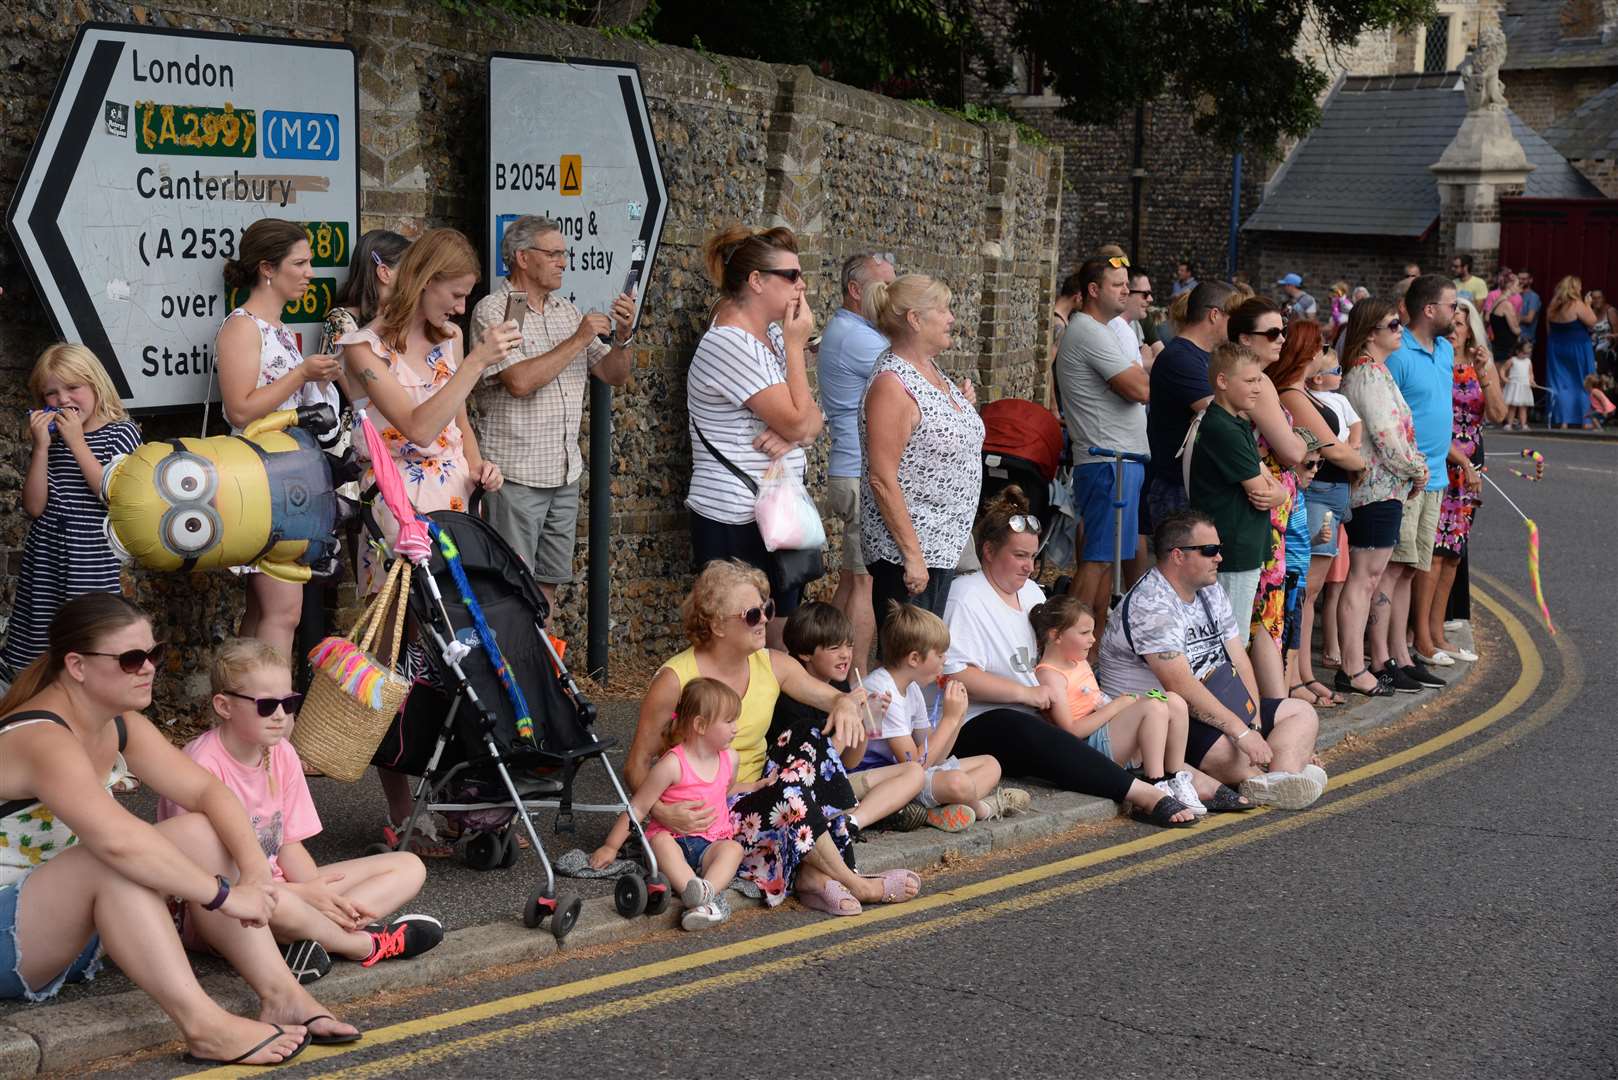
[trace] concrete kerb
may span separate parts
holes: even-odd
[[[559,952],[636,940],[678,926],[678,903],[658,917],[620,918],[609,895],[585,900],[577,925],[559,946],[547,925],[530,932],[513,918],[450,932],[438,948],[414,960],[367,969],[341,964],[317,984],[317,997],[333,1007],[383,992],[396,992],[444,982],[502,966],[543,959]],[[72,1069],[109,1056],[137,1051],[176,1040],[175,1029],[148,996],[136,991],[15,1011],[0,1026],[0,1076],[15,1077]],[[1119,805],[1106,800],[1029,785],[1034,800],[1030,812],[1003,820],[981,823],[962,833],[947,834],[927,828],[910,833],[876,833],[857,850],[862,872],[930,868],[950,857],[984,855],[1118,816]],[[1333,747],[1351,734],[1384,727],[1438,698],[1426,693],[1356,701],[1355,707],[1323,711],[1318,749]],[[253,996],[237,978],[213,975],[202,983],[223,1006],[248,1015],[255,1007]],[[1460,662],[1442,670],[1453,684],[1463,681],[1475,665]],[[1452,636],[1464,647],[1474,646],[1468,628]]]

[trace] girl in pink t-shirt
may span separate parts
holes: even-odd
[[[224,782],[244,805],[278,886],[278,903],[269,925],[299,981],[309,983],[329,972],[334,954],[371,966],[384,959],[405,958],[427,951],[442,940],[443,925],[429,915],[402,915],[380,924],[376,920],[417,896],[425,877],[424,865],[414,853],[392,852],[318,867],[302,842],[320,832],[321,826],[298,755],[286,739],[303,696],[291,692],[291,673],[286,659],[276,648],[254,638],[226,641],[215,654],[211,672],[215,727],[186,745],[185,753]],[[159,821],[186,811],[165,799],[158,807]],[[187,932],[186,944],[197,948],[197,939]]]
[[[761,787],[766,781],[749,784],[732,784],[739,755],[729,747],[735,736],[742,701],[730,687],[713,679],[698,677],[686,683],[666,733],[669,749],[654,765],[630,802],[631,811],[645,822],[654,804],[698,804],[712,811],[712,823],[700,833],[680,836],[653,819],[644,828],[659,868],[687,908],[680,921],[683,929],[692,930],[718,925],[730,915],[723,894],[740,865],[744,850],[734,839],[728,797]],[[620,815],[602,846],[591,855],[590,864],[600,870],[615,860],[631,829],[628,813]],[[785,815],[794,812],[783,802]]]

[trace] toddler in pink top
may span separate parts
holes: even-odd
[[[371,966],[384,959],[405,958],[427,951],[443,939],[443,925],[428,915],[403,915],[381,922],[376,921],[415,897],[424,882],[425,868],[417,855],[393,852],[318,867],[303,843],[322,829],[297,752],[287,740],[303,695],[292,692],[288,660],[274,647],[253,638],[226,641],[216,652],[211,671],[215,727],[185,746],[185,753],[224,782],[244,805],[279,888],[270,927],[292,971],[305,984],[329,972],[334,954]],[[186,944],[195,948],[205,947],[189,911],[182,919]],[[159,821],[187,811],[165,799],[158,808]]]
[[[687,908],[680,921],[683,928],[690,931],[720,924],[730,915],[723,894],[744,857],[742,847],[734,839],[728,797],[763,785],[732,785],[738,755],[729,747],[735,737],[741,701],[732,688],[716,680],[698,677],[686,683],[667,732],[670,748],[654,765],[629,804],[638,820],[646,820],[654,804],[698,804],[713,812],[711,825],[699,834],[679,835],[653,819],[644,829],[660,871]],[[620,815],[603,844],[591,855],[590,864],[600,870],[615,860],[631,829],[628,813]]]

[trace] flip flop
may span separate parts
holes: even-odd
[[[902,892],[903,885],[914,882],[919,896],[921,884],[920,876],[907,869],[899,868],[875,876],[874,880],[880,880],[883,884],[883,894],[880,901],[885,904],[900,903],[913,899],[915,896],[905,896]]]
[[[1288,697],[1295,700],[1304,701],[1313,706],[1320,706],[1319,695],[1314,691],[1310,689],[1306,683],[1300,683],[1292,686],[1289,691]],[[1308,698],[1297,698],[1297,690],[1304,690],[1308,694]]]
[[[321,1020],[330,1020],[335,1023],[339,1023],[335,1017],[329,1014],[318,1014],[300,1022],[308,1031],[310,1044],[318,1046],[329,1045],[341,1045],[356,1042],[363,1038],[363,1032],[356,1030],[353,1034],[335,1035],[318,1035],[313,1032],[312,1025]]]
[[[841,917],[850,917],[862,914],[863,908],[859,901],[845,886],[833,879],[828,879],[827,883],[821,890],[813,892],[799,891],[797,895],[800,903],[810,909]],[[854,909],[848,910],[844,907],[851,903]]]
[[[182,1055],[182,1060],[185,1064],[212,1067],[238,1065],[262,1050],[277,1039],[287,1034],[281,1026],[271,1024],[275,1032],[234,1059],[228,1060],[205,1058],[194,1055],[188,1052]],[[267,1062],[253,1067],[271,1067],[284,1064],[295,1058],[311,1044],[311,1037],[307,1031],[304,1037],[297,1047],[287,1054],[278,1062]]]

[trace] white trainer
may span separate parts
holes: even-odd
[[[1181,770],[1168,779],[1171,794],[1180,802],[1188,808],[1200,819],[1208,814],[1207,808],[1196,792],[1190,771]]]
[[[725,921],[729,914],[728,907],[722,907],[717,899],[686,910],[681,917],[681,926],[683,930],[692,931],[714,927]]]
[[[1241,794],[1258,804],[1275,806],[1280,809],[1297,810],[1305,808],[1317,800],[1324,790],[1324,784],[1321,779],[1306,772],[1271,772],[1258,775],[1243,781],[1240,788]]]
[[[715,894],[711,884],[699,874],[693,874],[681,893],[681,900],[686,909],[694,909],[714,901]]]

